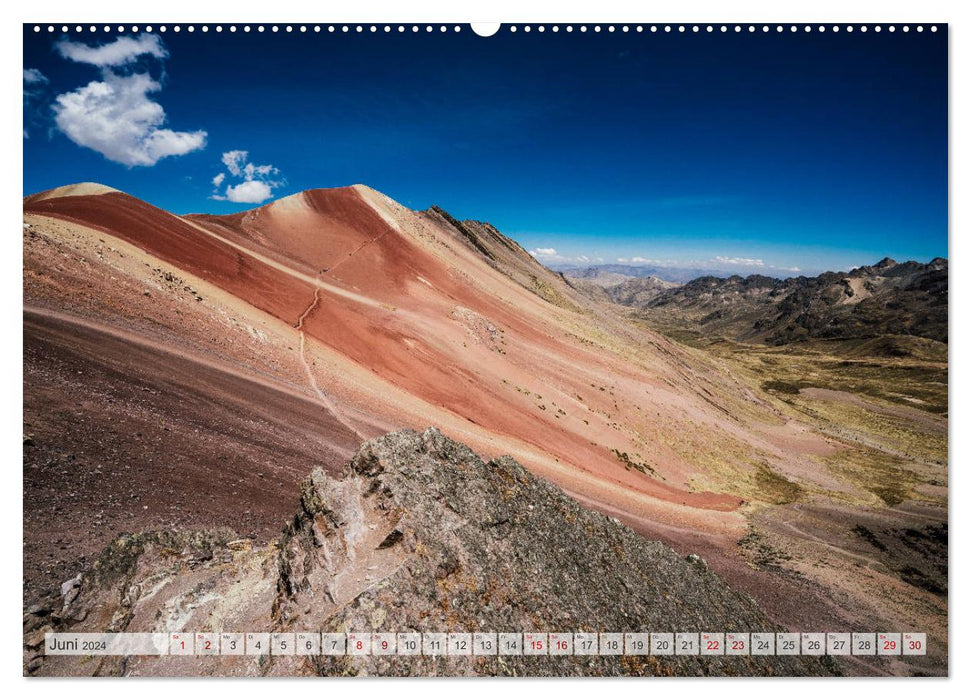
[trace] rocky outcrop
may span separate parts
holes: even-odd
[[[661,543],[646,540],[616,521],[584,507],[507,456],[488,461],[433,428],[423,432],[401,431],[364,443],[338,479],[316,469],[301,486],[301,505],[276,544],[259,548],[226,532],[136,535],[115,542],[80,579],[74,597],[53,617],[49,609],[32,617],[34,628],[85,631],[330,631],[334,632],[711,631],[767,631],[775,629],[751,598],[732,590],[699,560],[686,560]],[[311,657],[171,657],[93,658],[31,656],[32,672],[43,674],[187,674],[546,675],[829,675],[837,670],[829,661],[805,657],[530,657],[323,656]]]
[[[579,312],[581,308],[571,285],[562,275],[545,267],[515,241],[502,233],[491,223],[473,220],[459,221],[439,206],[433,206],[420,215],[440,224],[444,224],[446,230],[452,232],[455,238],[480,254],[487,263],[544,300],[559,307]]]

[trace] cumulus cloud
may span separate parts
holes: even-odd
[[[164,128],[165,114],[161,105],[148,97],[162,87],[147,74],[138,73],[127,76],[121,76],[108,72],[101,81],[94,81],[74,91],[59,95],[54,102],[55,122],[60,130],[75,143],[99,152],[110,160],[129,166],[152,166],[164,157],[182,155],[203,148],[206,142],[206,131],[179,132]]]
[[[737,257],[715,256],[714,261],[721,264],[755,267],[764,267],[766,263],[761,259]]]
[[[534,257],[540,258],[545,257],[552,257],[557,256],[557,251],[553,248],[536,248],[538,249],[528,251]]]
[[[272,196],[272,189],[270,185],[261,181],[251,180],[232,186],[227,186],[225,198],[229,201],[239,203],[260,203],[268,199]]]
[[[162,85],[147,72],[127,70],[141,55],[161,60],[167,57],[168,53],[157,35],[142,34],[138,38],[120,37],[107,45],[91,46],[80,42],[64,41],[57,44],[57,51],[67,59],[97,67],[101,73],[101,79],[55,97],[53,108],[56,126],[74,143],[100,153],[107,159],[128,166],[151,166],[166,157],[183,155],[206,147],[206,131],[175,131],[164,127],[167,117],[162,106],[150,96],[162,90]]]
[[[128,65],[144,55],[164,60],[169,55],[163,44],[159,35],[144,33],[135,37],[121,36],[111,43],[95,46],[69,40],[60,41],[56,45],[57,51],[66,59],[102,68],[110,68]]]
[[[237,203],[260,203],[272,197],[274,189],[284,184],[284,180],[279,178],[280,170],[273,165],[256,165],[249,161],[249,152],[244,150],[231,150],[222,154],[221,161],[227,171],[218,173],[212,180],[214,191],[210,199],[229,201]],[[229,178],[240,181],[235,184],[226,184],[225,190],[221,189],[223,184]]]

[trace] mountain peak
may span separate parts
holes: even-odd
[[[120,191],[109,186],[93,182],[80,182],[54,188],[37,193],[24,198],[24,202],[36,202],[64,197],[79,196],[89,196],[113,193],[119,193]]]

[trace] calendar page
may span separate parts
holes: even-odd
[[[85,21],[80,7],[66,21],[23,24],[23,675],[32,677],[343,676],[749,677],[948,676],[948,25],[944,23],[293,23]]]

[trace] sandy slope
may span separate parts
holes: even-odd
[[[438,414],[446,424],[462,420],[478,428],[476,432],[521,443],[544,456],[548,471],[563,471],[563,478],[599,481],[674,504],[725,512],[739,505],[738,497],[686,488],[697,471],[686,456],[705,447],[705,432],[718,433],[721,440],[765,443],[759,429],[781,421],[765,408],[759,421],[745,420],[731,406],[733,386],[658,336],[649,339],[666,352],[632,357],[583,314],[557,309],[459,247],[447,232],[404,208],[383,211],[357,188],[309,192],[235,217],[178,218],[120,193],[27,199],[26,210],[81,224],[131,244],[185,273],[189,273],[299,329],[311,341],[303,356],[313,356],[315,345],[331,351],[327,360],[366,369],[370,400],[366,412],[389,418],[400,413],[400,402],[381,388],[387,385],[422,402],[423,423]],[[625,468],[614,449],[650,466],[656,477]],[[648,431],[670,431],[671,439],[656,442],[645,438]],[[412,232],[422,222],[433,237],[422,240]],[[752,398],[749,411],[761,409]]]

